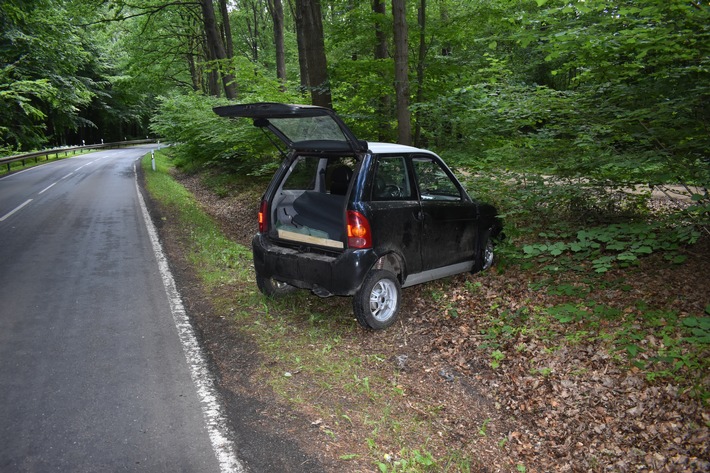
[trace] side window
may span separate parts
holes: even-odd
[[[401,156],[382,156],[378,158],[376,170],[374,176],[374,184],[372,194],[372,200],[407,200],[413,198],[412,188],[408,174],[405,159]]]
[[[458,188],[441,166],[435,161],[429,158],[415,158],[413,162],[416,175],[422,200],[436,200],[457,201],[461,201],[461,194]]]
[[[319,164],[320,159],[316,157],[303,156],[298,158],[292,166],[290,173],[287,176],[282,188],[285,190],[312,190],[316,189]]]

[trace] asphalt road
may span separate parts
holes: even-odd
[[[201,379],[199,356],[185,348],[187,329],[175,317],[175,296],[166,291],[165,266],[151,241],[151,226],[146,223],[136,185],[134,162],[149,151],[148,147],[102,151],[59,161],[0,178],[0,471],[118,472],[123,471],[169,472],[201,472],[242,471],[242,466],[233,456],[227,434],[220,427],[219,410],[209,393],[209,380]]]

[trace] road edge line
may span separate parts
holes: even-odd
[[[190,369],[190,373],[200,401],[209,436],[222,473],[246,473],[247,471],[236,455],[233,443],[230,439],[229,430],[214,388],[214,379],[209,372],[207,363],[198,343],[194,330],[185,310],[160,242],[139,186],[135,161],[133,167],[135,184],[139,202],[149,236],[156,258],[180,341]],[[140,163],[141,157],[136,161]]]

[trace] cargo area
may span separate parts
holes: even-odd
[[[333,248],[344,248],[345,228],[345,196],[315,191],[283,191],[274,211],[274,225],[280,239],[295,241]]]

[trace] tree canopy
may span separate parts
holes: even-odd
[[[464,164],[489,163],[502,167],[524,165],[542,172],[612,181],[707,183],[710,136],[710,5],[696,0],[427,0],[353,2],[349,0],[112,0],[2,0],[0,15],[0,146],[7,149],[24,149],[89,140],[112,140],[157,133],[171,139],[164,123],[181,121],[173,113],[195,118],[184,124],[201,123],[192,95],[240,101],[263,100],[330,103],[364,139],[401,141],[449,153]],[[214,161],[218,156],[198,155],[197,160]],[[232,155],[241,154],[235,141]]]

